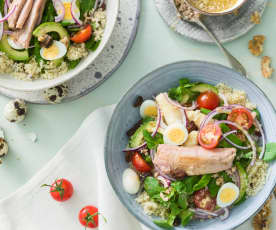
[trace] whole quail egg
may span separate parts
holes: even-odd
[[[44,91],[44,96],[47,101],[53,104],[55,104],[59,103],[67,96],[68,92],[68,88],[67,86],[63,84],[63,85],[56,86],[48,89]]]
[[[20,99],[16,99],[11,101],[4,107],[4,117],[10,122],[16,123],[20,122],[24,119],[27,112],[27,107],[24,101]]]

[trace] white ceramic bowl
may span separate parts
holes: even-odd
[[[98,48],[95,52],[91,52],[88,56],[81,61],[77,67],[63,75],[62,75],[57,78],[52,80],[48,80],[40,79],[33,81],[28,81],[18,80],[11,76],[7,74],[0,74],[0,86],[6,88],[13,90],[24,91],[34,91],[41,90],[55,86],[61,84],[77,75],[96,59],[103,50],[109,40],[114,29],[118,14],[119,10],[119,0],[106,0],[107,4],[106,3],[107,21],[106,26],[103,38]]]

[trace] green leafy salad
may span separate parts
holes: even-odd
[[[84,58],[91,52],[95,51],[98,47],[102,39],[106,23],[105,1],[87,0],[38,0],[34,1],[30,0],[16,0],[11,3],[6,0],[0,0],[0,73],[10,74],[19,79],[26,80],[33,80],[39,78],[52,79],[76,67],[80,62]]]
[[[126,160],[129,164],[123,175],[123,186],[127,193],[136,195],[136,200],[141,206],[147,215],[155,216],[153,222],[158,226],[169,229],[179,225],[186,226],[190,221],[203,220],[217,217],[221,222],[231,215],[231,210],[245,201],[248,197],[256,195],[262,188],[266,181],[268,163],[276,159],[276,143],[267,143],[264,131],[261,122],[261,115],[255,105],[251,104],[246,97],[237,97],[245,93],[236,91],[221,83],[216,86],[200,82],[192,82],[188,79],[181,79],[178,86],[154,96],[154,99],[144,100],[140,95],[134,105],[139,109],[141,120],[128,131],[129,141],[127,148],[122,151],[126,154]]]

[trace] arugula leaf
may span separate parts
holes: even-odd
[[[269,162],[275,160],[276,158],[276,143],[269,143],[267,144],[266,145],[266,150],[264,155],[264,159],[262,159],[266,162]]]
[[[207,175],[203,175],[199,181],[198,182],[198,183],[193,186],[193,191],[196,191],[201,189],[208,185],[210,181],[211,177],[211,175],[209,174],[205,174]]]
[[[85,45],[86,49],[90,50],[91,51],[95,51],[98,47],[99,46],[101,41],[97,41],[95,40],[95,36],[92,35],[90,39],[89,40],[85,42]]]
[[[181,221],[182,226],[185,226],[189,223],[192,218],[194,214],[194,213],[189,210],[185,210],[183,211],[182,211],[180,215]]]
[[[230,176],[224,171],[220,172],[219,175],[223,177],[224,183],[233,182]]]
[[[159,219],[157,220],[153,220],[154,223],[158,226],[162,228],[168,229],[172,229],[173,227],[170,225],[169,225],[167,221],[163,219]]]
[[[180,194],[185,193],[189,195],[190,195],[194,192],[193,188],[195,184],[197,184],[200,179],[200,176],[188,176],[181,181],[177,181],[172,183],[171,186]]]
[[[68,65],[67,65],[69,70],[73,69],[80,63],[81,59],[80,57],[80,59],[69,61],[71,60],[66,59],[66,61]]]
[[[200,108],[200,112],[206,115],[210,113],[211,111],[211,110],[204,108]]]
[[[178,197],[177,203],[179,207],[181,207],[183,209],[187,209],[188,205],[187,196],[184,192],[182,195],[181,193]]]
[[[168,92],[169,97],[181,103],[185,103],[193,100],[199,93],[198,92],[194,92],[189,89],[199,83],[194,82],[190,82],[190,80],[185,78],[179,80],[179,86],[175,88],[171,88]]]
[[[45,9],[43,13],[42,19],[42,23],[49,22],[55,22],[55,16],[57,15],[55,9],[53,5],[53,1],[52,0],[48,0],[46,3]]]
[[[44,63],[44,59],[41,57],[40,52],[41,47],[39,42],[35,37],[34,44],[33,54],[37,63],[40,63],[42,60]]]
[[[144,186],[145,190],[149,195],[151,197],[158,194],[159,196],[160,192],[161,192],[165,190],[159,183],[159,181],[153,177],[148,177],[145,179]]]
[[[80,6],[81,18],[83,19],[85,13],[91,11],[93,8],[95,4],[95,1],[97,0],[80,0]]]
[[[216,178],[211,178],[210,183],[208,185],[208,189],[210,193],[211,197],[214,197],[212,198],[216,197],[219,190],[220,186],[219,187],[216,183]]]
[[[163,144],[164,143],[163,139],[163,135],[159,133],[157,133],[153,138],[151,135],[147,130],[144,130],[143,133],[144,138],[147,143],[148,148],[151,149],[156,149],[159,144]]]

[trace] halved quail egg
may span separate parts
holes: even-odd
[[[59,59],[66,55],[67,51],[67,49],[65,45],[61,42],[57,41],[54,41],[52,45],[48,48],[45,47],[41,48],[40,53],[41,57],[46,60],[50,60],[48,61]]]

